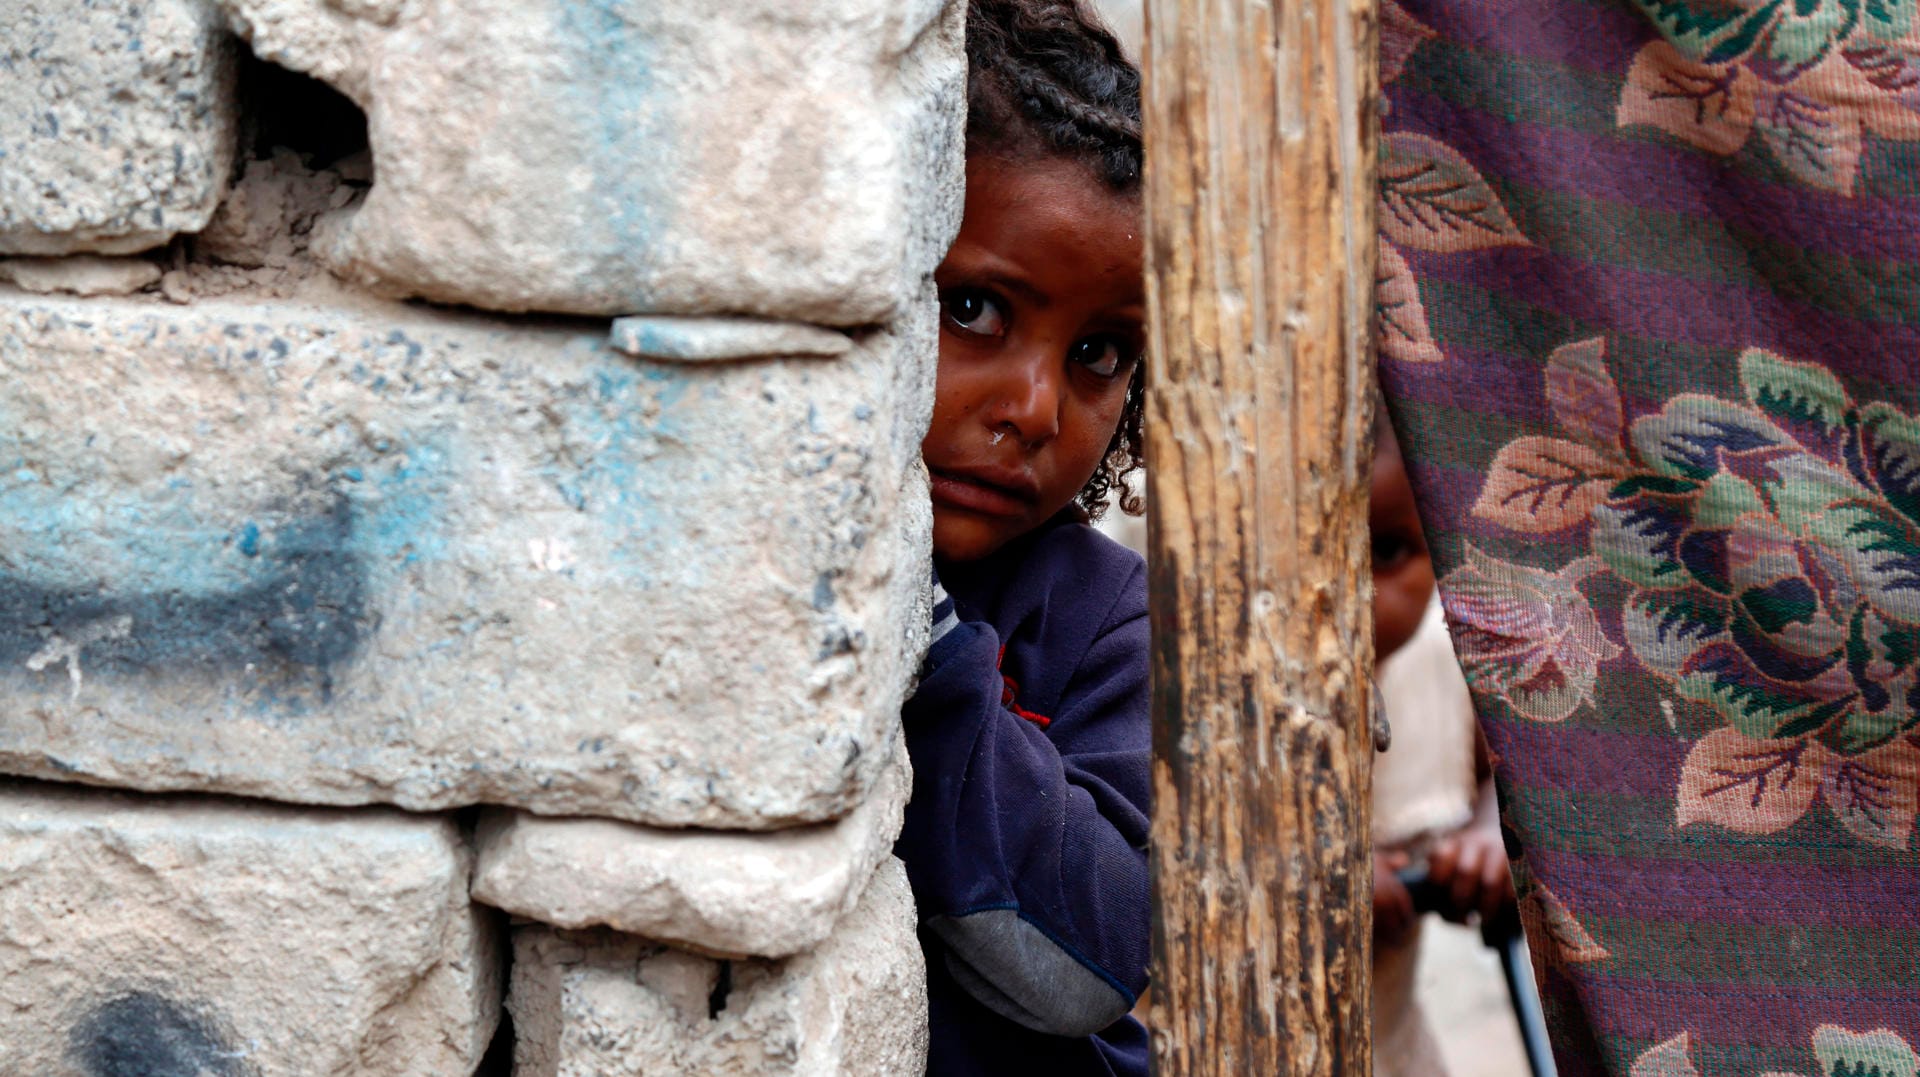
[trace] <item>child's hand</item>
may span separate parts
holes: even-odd
[[[1440,911],[1450,920],[1462,923],[1470,914],[1478,912],[1484,922],[1492,920],[1515,902],[1505,849],[1496,827],[1481,826],[1476,823],[1453,833],[1438,843],[1428,860],[1429,878],[1449,891],[1451,906]]]
[[[1373,857],[1373,932],[1377,944],[1395,945],[1411,931],[1418,917],[1410,892],[1397,878],[1396,873],[1408,865],[1409,859],[1404,852],[1376,852]]]

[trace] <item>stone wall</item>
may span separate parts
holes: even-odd
[[[924,1066],[924,983],[906,880],[889,855],[908,785],[897,710],[925,642],[928,508],[917,446],[930,408],[936,325],[929,276],[959,222],[964,60],[955,0],[739,0],[0,0],[0,493],[0,852],[0,1073],[254,1077],[325,1074],[916,1073]]]

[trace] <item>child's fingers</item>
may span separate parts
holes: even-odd
[[[1404,935],[1415,915],[1411,894],[1394,873],[1408,862],[1408,857],[1401,851],[1376,853],[1373,886],[1374,933],[1377,940],[1392,943]]]
[[[1491,920],[1496,918],[1515,902],[1515,897],[1510,873],[1504,857],[1490,856],[1485,871],[1481,896],[1480,911],[1483,919]]]
[[[1390,888],[1382,888],[1376,891],[1374,903],[1374,929],[1376,937],[1390,942],[1396,941],[1405,935],[1415,916],[1410,895],[1404,887],[1397,884]]]
[[[1390,857],[1382,856],[1376,859],[1374,875],[1374,892],[1376,903],[1387,897],[1399,902],[1411,903],[1411,896],[1406,886],[1399,879],[1395,873],[1400,865],[1396,865]]]
[[[1482,881],[1484,850],[1476,843],[1462,841],[1450,887],[1453,909],[1462,916],[1478,907]]]
[[[1492,857],[1487,857],[1476,877],[1476,891],[1473,909],[1485,920],[1490,920],[1499,907],[1499,883]]]

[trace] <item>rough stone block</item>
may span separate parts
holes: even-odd
[[[129,253],[162,245],[181,232],[195,232],[206,224],[222,195],[236,145],[235,44],[211,0],[7,0],[0,37],[0,254]]]
[[[698,4],[652,0],[469,0],[458,5],[386,0],[218,0],[260,56],[329,81],[367,110],[376,181],[364,202],[323,223],[315,252],[343,276],[383,292],[493,308],[596,314],[753,314],[833,325],[881,323],[912,299],[959,225],[964,68],[960,0],[849,0],[833,4],[767,0]]]
[[[138,258],[113,258],[88,255],[74,255],[65,257],[31,257],[0,260],[0,281],[11,283],[25,291],[42,294],[65,293],[85,296],[133,294],[157,283],[163,273],[152,261]]]
[[[469,858],[457,827],[443,818],[409,816],[388,809],[306,811],[244,801],[142,797],[15,781],[0,787],[0,1073],[57,1077],[123,1077],[135,1074],[204,1077],[443,1077],[474,1072],[498,1020],[503,952],[495,919],[466,900]]]
[[[816,950],[782,961],[719,962],[603,930],[571,933],[533,925],[514,929],[515,958],[508,1004],[516,1029],[515,1077],[636,1077],[643,1074],[699,1074],[705,1077],[880,1077],[923,1074],[926,1061],[926,995],[924,969],[905,872],[896,860],[883,863],[854,913]]]
[[[901,696],[924,645],[927,499],[917,446],[928,414],[935,325],[930,301],[893,330],[860,332],[843,358],[689,364],[639,361],[608,346],[605,323],[527,325],[362,301],[358,310],[208,301],[180,308],[154,300],[68,300],[0,294],[0,772],[145,789],[221,791],[312,803],[390,802],[421,811],[478,802],[663,825],[763,829],[841,817],[861,802],[891,752]]]
[[[854,906],[897,837],[911,784],[904,743],[895,743],[893,759],[866,802],[840,821],[767,833],[667,830],[604,820],[545,818],[503,809],[489,809],[480,826],[474,899],[545,924],[570,928],[602,926],[716,955],[783,957],[817,946]]]

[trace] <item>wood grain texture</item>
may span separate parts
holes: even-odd
[[[1366,482],[1371,460],[1371,322],[1375,256],[1376,0],[1149,0],[1145,48],[1150,376],[1147,415],[1155,725],[1153,859],[1156,901],[1152,1030],[1156,1072],[1164,1077],[1370,1074],[1370,736],[1371,618],[1367,588]]]

